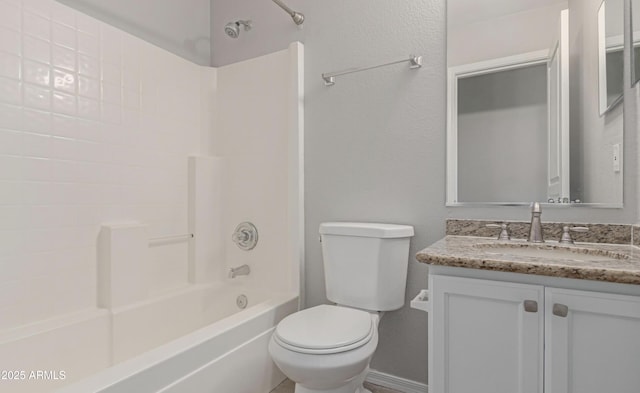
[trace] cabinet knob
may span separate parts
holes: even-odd
[[[567,317],[568,313],[568,308],[566,305],[555,303],[552,310],[553,315],[561,317]]]
[[[531,300],[525,300],[524,303],[524,310],[527,312],[535,313],[538,312],[538,305],[537,301]]]

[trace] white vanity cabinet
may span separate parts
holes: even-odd
[[[640,393],[640,297],[571,289],[561,289],[544,285],[430,274],[429,307],[429,393]]]
[[[497,393],[542,392],[544,312],[544,290],[542,286],[445,276],[432,276],[430,282],[431,309],[429,315],[429,366],[429,393]],[[529,307],[525,311],[525,301]]]
[[[545,393],[552,393],[636,393],[640,392],[640,297],[553,288],[545,288]]]

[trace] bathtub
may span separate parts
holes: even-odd
[[[241,285],[219,284],[193,285],[166,293],[153,299],[113,310],[92,309],[11,331],[0,332],[0,369],[6,375],[0,381],[0,391],[79,393],[100,392],[111,393],[178,392],[183,393],[194,392],[267,393],[285,378],[270,359],[267,348],[269,338],[276,324],[283,318],[298,309],[298,298],[296,294],[269,293],[248,289]],[[245,295],[249,301],[247,307],[241,310],[236,302],[239,295]]]

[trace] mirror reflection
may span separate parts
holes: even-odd
[[[610,109],[622,98],[623,92],[623,66],[624,58],[623,54],[624,44],[624,13],[622,0],[604,0],[600,6],[598,13],[598,29],[599,93],[600,113],[603,114]]]
[[[623,0],[482,0],[447,0],[448,121],[447,128],[447,205],[452,206],[479,203],[502,204],[523,204],[534,201],[571,205],[588,203],[614,207],[622,206],[622,105],[616,105],[622,96]],[[606,109],[601,110],[601,96]]]

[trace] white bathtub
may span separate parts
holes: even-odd
[[[151,300],[113,310],[91,310],[10,331],[0,333],[0,370],[12,370],[10,377],[15,379],[0,379],[0,392],[48,392],[57,388],[60,393],[106,392],[110,393],[181,392],[267,393],[285,378],[270,359],[267,349],[268,340],[277,322],[298,308],[298,297],[293,294],[270,294],[249,290],[240,285],[217,284],[213,285],[195,285],[168,293]],[[242,294],[247,296],[250,305],[241,311],[236,304],[236,298]]]

